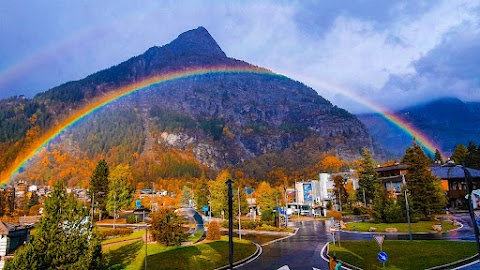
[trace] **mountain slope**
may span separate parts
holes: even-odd
[[[277,161],[264,166],[282,166],[286,163],[301,167],[316,162],[320,153],[334,150],[341,157],[348,160],[359,158],[363,146],[372,149],[380,157],[383,152],[376,146],[365,127],[354,115],[333,105],[310,88],[286,77],[273,74],[238,73],[218,73],[193,76],[152,86],[120,100],[102,110],[125,111],[132,121],[125,121],[129,127],[111,126],[116,121],[92,117],[63,135],[65,140],[76,146],[76,150],[94,158],[98,156],[112,156],[111,151],[120,151],[124,157],[115,159],[119,163],[127,161],[133,165],[141,154],[172,150],[176,154],[184,151],[188,160],[192,154],[197,161],[214,170],[230,166],[239,166],[247,161],[267,155],[275,155]],[[177,39],[161,47],[152,47],[142,54],[110,68],[91,75],[81,80],[66,83],[37,95],[31,102],[45,106],[48,113],[56,119],[41,126],[41,130],[45,130],[68,113],[93,98],[118,88],[162,73],[196,68],[225,67],[255,67],[245,62],[227,57],[205,28],[200,27],[181,34]],[[124,147],[129,138],[136,143],[133,147]],[[124,149],[133,149],[135,158],[127,155]],[[117,133],[128,132],[123,134],[108,135],[113,129]],[[94,147],[94,153],[89,153],[87,145]],[[108,113],[104,116],[112,117],[118,113]],[[282,160],[294,156],[296,161]],[[144,142],[139,144],[138,136]]]

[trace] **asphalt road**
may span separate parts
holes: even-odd
[[[290,226],[299,228],[298,232],[294,236],[262,247],[263,249],[262,254],[254,261],[234,269],[271,269],[290,270],[305,269],[311,270],[318,269],[328,269],[328,264],[321,256],[321,251],[326,243],[332,241],[332,235],[329,231],[330,225],[330,220],[319,220],[313,221],[291,222]],[[418,240],[436,240],[440,239],[451,240],[475,241],[475,239],[472,225],[467,214],[455,215],[455,218],[464,224],[462,228],[453,232],[441,233],[433,233],[413,234],[413,239]],[[341,240],[373,240],[373,235],[379,233],[355,233],[341,232],[337,238]],[[408,234],[385,234],[385,239],[392,240],[404,240],[408,239]],[[476,264],[462,269],[466,270],[475,269],[480,269],[480,264]]]
[[[320,269],[328,269],[328,264],[320,256],[321,250],[326,243],[332,240],[331,234],[328,232],[330,225],[330,220],[325,221],[305,221],[297,223],[291,221],[291,226],[300,228],[294,236],[288,238],[262,247],[263,251],[259,258],[252,262],[236,269],[289,269],[293,270],[300,269],[306,269],[311,270],[315,268]]]

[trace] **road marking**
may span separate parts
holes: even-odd
[[[276,270],[289,270],[291,269],[287,266],[289,265],[285,265],[281,267]]]

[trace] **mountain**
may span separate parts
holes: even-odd
[[[456,98],[442,98],[425,103],[413,106],[403,109],[394,113],[403,119],[412,124],[438,145],[443,153],[452,153],[455,145],[460,144],[468,145],[469,141],[478,142],[480,135],[480,103],[474,102],[464,102]],[[412,138],[377,114],[356,115],[367,127],[372,135],[382,146],[387,151],[399,157],[404,154],[406,147],[410,146],[412,142]]]
[[[93,159],[106,156],[115,164],[127,163],[138,168],[140,162],[149,168],[148,177],[160,171],[167,177],[169,172],[167,164],[175,164],[191,176],[199,176],[204,169],[217,170],[228,167],[238,168],[250,177],[262,177],[275,169],[300,170],[317,163],[322,153],[333,151],[346,161],[359,158],[363,147],[371,148],[377,157],[383,157],[383,152],[373,141],[366,128],[356,117],[345,110],[334,106],[311,88],[301,83],[242,61],[227,57],[205,28],[200,27],[179,35],[177,39],[163,46],[150,48],[143,54],[77,81],[68,82],[37,95],[31,101],[18,98],[0,105],[0,110],[13,111],[7,116],[0,114],[1,122],[20,117],[14,113],[17,107],[33,106],[31,112],[22,116],[25,128],[12,130],[13,134],[0,143],[8,153],[18,153],[18,141],[24,139],[23,144],[27,144],[35,138],[25,139],[32,129],[37,128],[37,133],[42,133],[69,113],[96,96],[105,94],[118,88],[161,73],[189,70],[193,68],[233,67],[262,70],[258,73],[234,72],[219,72],[191,76],[155,85],[116,101],[98,112],[87,117],[62,135],[59,149],[72,157]],[[11,154],[2,161],[8,163],[15,155]],[[146,155],[152,159],[141,161]],[[52,157],[44,162],[60,159]],[[20,114],[26,111],[16,110]]]

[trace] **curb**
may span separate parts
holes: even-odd
[[[321,258],[327,262],[329,262],[330,255],[329,257],[328,253],[329,249],[329,244],[332,242],[327,242],[322,249],[321,254]],[[363,269],[347,263],[343,261],[339,260],[338,261],[342,262],[342,268],[348,270],[363,270]]]
[[[478,262],[479,258],[477,253],[476,255],[474,255],[465,259],[442,265],[430,268],[424,269],[427,270],[440,270],[457,269],[461,269],[461,267],[465,266],[474,262]]]
[[[299,228],[293,228],[296,230],[292,233],[291,233],[288,235],[284,237],[276,239],[266,243],[265,243],[260,246],[266,246],[276,242],[281,241],[290,237],[294,236],[298,232]]]
[[[262,247],[256,243],[249,241],[254,244],[255,244],[257,248],[254,254],[250,255],[250,256],[239,261],[233,263],[233,268],[237,268],[237,267],[245,265],[249,263],[257,258],[261,255],[262,251]],[[220,267],[215,269],[216,270],[230,269],[230,265],[225,265]]]

